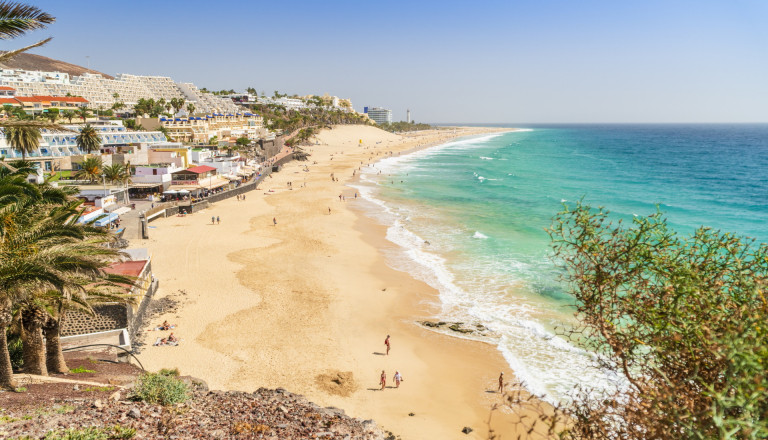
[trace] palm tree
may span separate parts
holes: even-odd
[[[45,264],[45,269],[56,282],[52,283],[33,282],[22,285],[23,294],[17,299],[21,315],[24,367],[27,373],[47,375],[46,348],[43,341],[43,328],[51,317],[50,306],[57,306],[79,294],[81,298],[90,290],[87,286],[104,278],[103,268],[123,255],[118,251],[102,245],[113,238],[109,232],[93,226],[76,223],[80,201],[75,201],[62,206],[35,206],[35,214],[19,217],[19,227],[11,234],[3,237],[10,248],[40,257],[38,263]],[[64,309],[59,307],[58,314]]]
[[[56,232],[50,235],[53,245],[68,256],[69,261],[59,260],[52,260],[52,265],[61,273],[67,284],[58,289],[39,290],[21,305],[22,322],[28,333],[45,334],[46,342],[44,347],[35,341],[30,344],[25,341],[25,369],[29,370],[27,360],[36,367],[36,375],[51,372],[63,373],[69,371],[61,353],[60,330],[68,308],[81,308],[92,314],[91,304],[107,301],[125,301],[124,288],[120,283],[127,285],[133,283],[129,277],[107,274],[102,271],[110,262],[118,260],[123,256],[122,252],[104,245],[114,240],[114,236],[108,229],[77,223],[81,201],[73,201],[61,206],[51,208],[46,227]],[[25,308],[30,303],[34,306]],[[45,369],[42,361],[45,360]]]
[[[107,180],[113,183],[127,183],[130,179],[130,173],[128,167],[125,165],[117,163],[113,163],[113,164],[109,166],[105,166],[103,169],[103,173],[106,179]]]
[[[82,107],[80,107],[76,110],[76,114],[81,118],[83,119],[83,122],[85,122],[87,118],[91,116],[91,110],[86,106]]]
[[[70,124],[72,123],[72,118],[73,120],[76,116],[76,114],[74,111],[70,110],[66,110],[62,112],[61,111],[61,116],[66,119],[67,119]]]
[[[96,129],[89,124],[86,124],[81,130],[79,134],[76,137],[76,144],[81,151],[86,151],[87,154],[100,148],[102,140]]]
[[[81,165],[81,169],[75,173],[75,178],[81,180],[88,180],[91,182],[95,182],[101,176],[102,172],[103,164],[100,156],[93,157],[86,157]]]
[[[56,121],[59,117],[60,113],[59,109],[55,108],[51,108],[43,115],[48,119],[49,119],[51,123],[55,123]]]
[[[196,106],[192,103],[188,103],[190,104],[187,104],[186,108],[190,116],[194,113],[195,107]]]
[[[175,113],[178,113],[185,103],[185,100],[182,98],[172,98],[170,102],[171,105],[174,109]]]
[[[9,126],[5,128],[6,142],[14,149],[21,151],[22,155],[22,160],[26,160],[27,154],[35,151],[39,148],[42,137],[39,128],[34,126]]]
[[[24,35],[29,31],[45,28],[45,26],[54,22],[55,18],[36,7],[20,3],[3,1],[0,5],[0,39],[6,40],[16,38]],[[51,40],[51,38],[47,38],[36,43],[19,49],[8,51],[0,55],[0,62],[7,61],[15,56],[32,48],[42,46]]]

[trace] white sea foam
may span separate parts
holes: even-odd
[[[482,160],[494,160],[494,158],[481,156],[479,158]]]
[[[482,145],[489,140],[506,134],[518,132],[532,131],[532,129],[520,129],[514,132],[505,132],[474,136],[459,139],[424,149],[416,151],[406,155],[388,157],[376,162],[376,168],[384,174],[388,174],[396,169],[401,170],[407,170],[409,166],[413,166],[418,160],[437,154],[444,150],[448,149],[460,151],[463,149],[472,149]]]
[[[383,173],[407,170],[413,155],[424,157],[430,150],[423,150],[410,155],[386,159],[373,167],[364,168],[360,181],[355,185],[364,200],[373,203],[370,214],[388,227],[386,238],[399,246],[386,262],[397,269],[407,271],[438,290],[442,308],[439,319],[469,322],[479,322],[500,335],[497,346],[518,377],[535,394],[547,396],[546,400],[554,403],[566,399],[577,384],[604,386],[608,381],[604,373],[594,367],[594,355],[574,346],[544,325],[552,320],[552,313],[542,308],[542,302],[522,295],[518,289],[523,282],[513,274],[524,276],[535,271],[531,264],[547,264],[533,261],[529,264],[509,258],[463,259],[451,262],[445,258],[456,246],[450,241],[470,237],[482,240],[489,238],[479,231],[462,231],[436,221],[424,222],[424,213],[402,205],[394,206],[377,197],[379,182],[378,171]],[[467,139],[447,146],[470,147],[478,139]],[[480,182],[486,178],[474,173]],[[425,236],[415,233],[414,230],[424,231]]]

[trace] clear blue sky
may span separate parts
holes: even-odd
[[[395,120],[404,119],[406,107],[419,122],[768,122],[768,0],[678,1],[637,0],[423,1],[185,1],[137,1],[33,0],[29,1],[58,18],[56,24],[22,39],[2,43],[5,49],[53,35],[51,44],[32,52],[86,66],[105,72],[162,75],[212,89],[254,87],[269,94],[275,91],[302,94],[329,94],[351,98],[355,107],[378,106],[392,109]]]

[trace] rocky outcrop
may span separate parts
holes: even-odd
[[[187,402],[168,407],[126,400],[127,392],[104,400],[78,399],[67,399],[56,402],[56,410],[46,411],[27,409],[27,413],[3,413],[6,423],[0,425],[0,438],[27,436],[31,438],[42,438],[49,433],[75,428],[100,427],[107,429],[120,425],[124,429],[136,429],[135,438],[150,439],[228,439],[232,438],[299,439],[365,439],[376,440],[394,438],[390,433],[385,434],[372,420],[361,420],[347,416],[344,411],[333,407],[324,408],[310,402],[303,397],[280,389],[272,390],[262,388],[252,393],[196,390]]]
[[[441,330],[449,330],[456,333],[479,336],[494,336],[494,333],[482,324],[477,323],[469,324],[462,322],[429,321],[422,321],[418,323],[430,329]]]

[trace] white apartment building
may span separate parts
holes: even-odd
[[[102,142],[100,150],[92,154],[101,154],[105,164],[130,162],[135,164],[146,163],[148,146],[166,142],[165,136],[160,131],[138,132],[129,131],[123,126],[121,121],[106,121],[102,123],[93,124],[98,131]],[[75,140],[78,132],[82,127],[78,125],[64,125],[70,131],[65,132],[42,129],[40,147],[27,155],[27,160],[34,162],[45,172],[72,169],[74,164],[80,162],[87,153],[79,149]],[[7,144],[4,134],[0,130],[0,155],[9,160],[20,160],[22,156],[21,152],[12,148]]]
[[[368,116],[377,124],[392,123],[392,114],[391,110],[386,109],[377,107],[374,107],[367,110]]]
[[[238,109],[231,100],[200,91],[191,83],[176,84],[170,77],[120,74],[114,79],[108,79],[99,74],[84,73],[83,75],[70,78],[68,74],[59,72],[26,71],[6,69],[0,69],[0,86],[7,86],[15,88],[18,96],[42,95],[47,96],[80,96],[88,100],[93,108],[108,109],[117,102],[122,102],[128,111],[142,98],[168,101],[180,98],[185,100],[185,106],[190,103],[195,105],[195,113],[226,112],[234,112]]]
[[[248,112],[236,113],[215,113],[199,117],[175,118],[159,118],[160,124],[167,129],[168,135],[176,141],[196,143],[207,143],[214,135],[220,139],[246,137],[254,140],[266,134],[263,123],[263,118],[259,115]]]
[[[258,97],[258,103],[267,104],[280,105],[284,107],[288,110],[293,110],[308,109],[314,106],[309,104],[304,100],[299,98],[293,98],[283,97],[279,98],[267,97]]]

